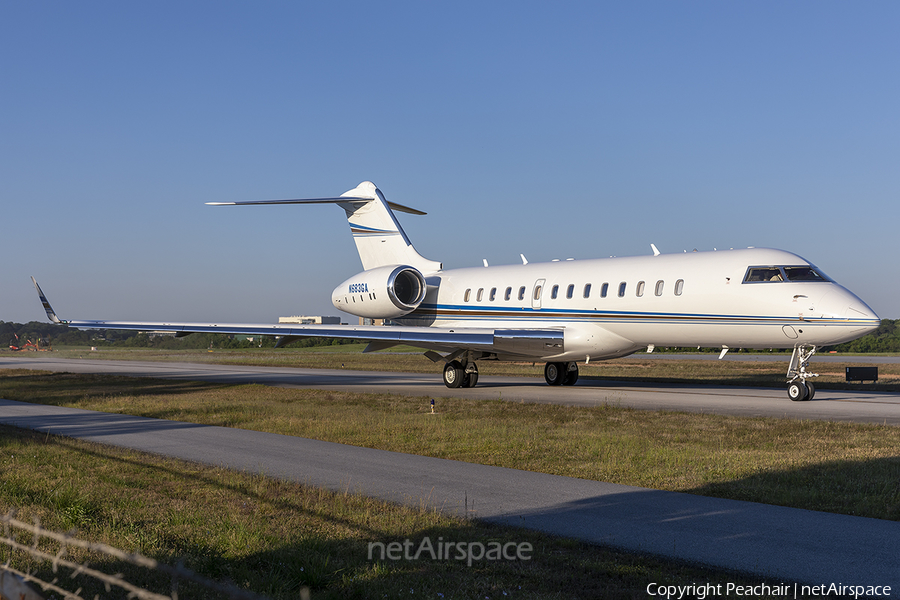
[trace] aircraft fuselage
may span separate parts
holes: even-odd
[[[552,262],[446,270],[426,278],[427,292],[417,311],[395,321],[401,324],[450,328],[565,328],[564,353],[545,355],[546,360],[568,361],[621,356],[651,345],[747,348],[792,348],[799,344],[830,345],[857,338],[879,324],[874,312],[850,291],[820,274],[816,280],[793,280],[781,267],[814,267],[796,254],[778,250],[752,249]],[[779,280],[749,281],[752,269],[769,276],[778,269]]]

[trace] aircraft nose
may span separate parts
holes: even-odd
[[[857,299],[859,302],[850,304],[847,308],[847,317],[851,319],[857,319],[869,322],[865,326],[866,333],[876,330],[880,325],[880,319],[874,311],[864,303]]]
[[[851,292],[845,289],[838,288],[827,293],[819,302],[819,309],[823,317],[831,319],[838,319],[851,322],[855,326],[854,331],[861,335],[871,332],[880,327],[880,320],[877,314],[863,301]]]

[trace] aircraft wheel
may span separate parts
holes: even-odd
[[[568,386],[572,386],[577,382],[579,375],[578,368],[576,363],[566,363],[566,369],[565,376],[563,381],[563,385]]]
[[[466,373],[466,381],[463,387],[473,388],[477,385],[478,379],[478,372],[472,373]]]
[[[476,365],[472,362],[471,367],[474,369],[470,372],[465,372],[465,381],[461,387],[474,388],[477,384],[479,376]]]
[[[815,388],[812,382],[806,382],[806,385],[808,389],[808,394],[806,400],[809,401],[813,400],[815,393]]]
[[[561,385],[565,378],[565,369],[566,371],[565,363],[549,362],[545,366],[544,373],[546,382],[550,385],[553,386]]]
[[[788,396],[793,401],[805,401],[809,396],[809,389],[805,383],[801,381],[796,381],[788,384]]]
[[[447,388],[458,388],[464,383],[465,373],[463,366],[457,361],[451,361],[445,365],[443,372],[443,380]]]

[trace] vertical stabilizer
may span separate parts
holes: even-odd
[[[389,265],[410,265],[425,274],[441,271],[442,263],[424,258],[416,251],[392,212],[391,208],[415,214],[424,214],[419,211],[387,202],[380,190],[371,182],[367,181],[360,184],[354,189],[342,194],[347,200],[338,203],[346,212],[352,235],[357,247],[363,268],[367,270]]]

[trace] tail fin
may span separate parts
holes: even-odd
[[[341,196],[347,199],[338,203],[345,211],[359,255],[365,270],[390,265],[409,265],[426,274],[441,270],[442,264],[423,257],[415,250],[390,208],[414,214],[426,214],[420,211],[386,201],[381,191],[371,182],[366,181]]]
[[[410,265],[424,274],[433,273],[442,270],[442,263],[424,258],[414,248],[394,216],[392,209],[413,214],[424,215],[424,212],[394,203],[388,202],[378,188],[371,182],[366,181],[337,198],[324,198],[239,202],[209,202],[208,205],[312,204],[329,203],[338,204],[345,210],[360,257],[365,270],[391,265]]]

